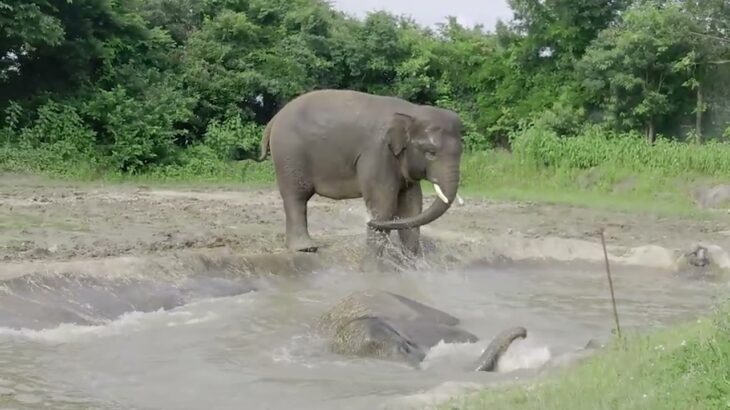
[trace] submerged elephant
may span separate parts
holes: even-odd
[[[318,248],[310,236],[307,223],[307,202],[315,194],[335,200],[363,198],[372,220],[368,222],[367,240],[371,250],[382,253],[382,247],[375,244],[397,229],[403,247],[415,254],[419,253],[419,227],[432,222],[446,212],[456,198],[460,174],[463,124],[457,113],[450,110],[411,103],[400,98],[374,95],[350,90],[318,90],[301,95],[284,106],[268,123],[261,142],[261,154],[258,160],[262,162],[270,151],[286,216],[286,243],[289,250],[313,252]],[[427,210],[423,211],[420,180],[433,182],[438,198]]]
[[[329,345],[332,351],[339,354],[404,362],[416,367],[424,360],[429,350],[440,342],[453,343],[473,343],[478,341],[478,337],[457,327],[460,320],[446,313],[405,297],[388,292],[378,291],[366,291],[351,294],[323,315],[317,324],[317,330],[329,340]],[[500,358],[515,339],[526,337],[526,330],[520,326],[506,330],[496,336],[475,364],[474,369],[478,371],[495,371]]]

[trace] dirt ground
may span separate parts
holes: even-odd
[[[0,174],[0,262],[20,262],[34,260],[58,261],[119,256],[155,255],[173,251],[228,247],[236,252],[253,255],[284,251],[284,213],[278,192],[274,189],[179,187],[174,189],[127,185],[81,184],[45,181],[37,178]],[[455,205],[440,219],[422,230],[425,237],[434,236],[457,243],[469,240],[487,243],[489,238],[518,234],[530,238],[552,237],[597,240],[596,230],[605,225],[609,244],[625,246],[657,245],[674,248],[686,248],[699,241],[713,243],[726,249],[730,248],[730,215],[722,212],[706,220],[658,217],[650,214],[643,215],[591,210],[558,205],[495,202],[466,198],[465,205]],[[310,231],[314,239],[326,249],[344,243],[364,243],[364,233],[367,217],[362,200],[333,201],[315,197],[309,205]],[[426,197],[426,205],[434,198]]]

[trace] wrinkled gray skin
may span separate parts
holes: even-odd
[[[527,337],[527,330],[523,327],[512,327],[498,334],[484,351],[478,361],[477,371],[484,371],[491,372],[496,370],[499,359],[507,350],[513,341],[519,338],[523,339]]]
[[[446,343],[473,343],[477,341],[477,337],[461,329],[447,325],[417,321],[395,320],[387,318],[368,316],[363,316],[354,319],[344,325],[336,335],[332,346],[335,353],[365,357],[377,358],[383,360],[402,361],[416,368],[424,360],[429,350],[442,340]]]
[[[391,230],[398,230],[403,247],[414,254],[419,253],[419,227],[437,219],[452,205],[457,193],[462,146],[462,123],[456,112],[429,106],[417,105],[395,97],[379,96],[348,90],[318,90],[301,95],[284,106],[267,125],[261,144],[261,162],[270,150],[286,215],[286,245],[293,251],[315,252],[318,247],[310,237],[307,222],[307,202],[315,194],[335,200],[363,198],[373,220],[368,222],[367,239],[370,249],[379,255],[383,252],[384,240]],[[422,193],[419,181],[425,179],[439,185],[443,194],[426,211],[422,210]]]
[[[417,368],[424,359],[430,349],[442,341],[446,343],[474,343],[478,341],[478,337],[458,327],[459,319],[444,312],[403,296],[388,292],[371,290],[353,293],[341,301],[321,317],[317,325],[318,331],[330,340],[330,348],[334,353],[408,363]],[[511,342],[517,337],[508,332],[504,332],[495,338],[480,359],[480,368],[491,371]]]

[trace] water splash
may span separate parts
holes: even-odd
[[[497,367],[497,371],[502,372],[509,372],[526,369],[536,369],[547,363],[552,357],[552,353],[548,346],[542,345],[538,345],[529,339],[515,340],[508,349],[502,356],[498,362]]]

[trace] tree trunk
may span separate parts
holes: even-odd
[[[702,85],[700,82],[697,87],[697,95],[696,118],[696,142],[700,145],[703,141],[702,131],[703,113],[704,109],[703,96]]]
[[[654,119],[650,118],[647,123],[647,133],[646,131],[647,141],[652,145],[655,141],[655,136],[656,136],[655,132],[655,128]]]

